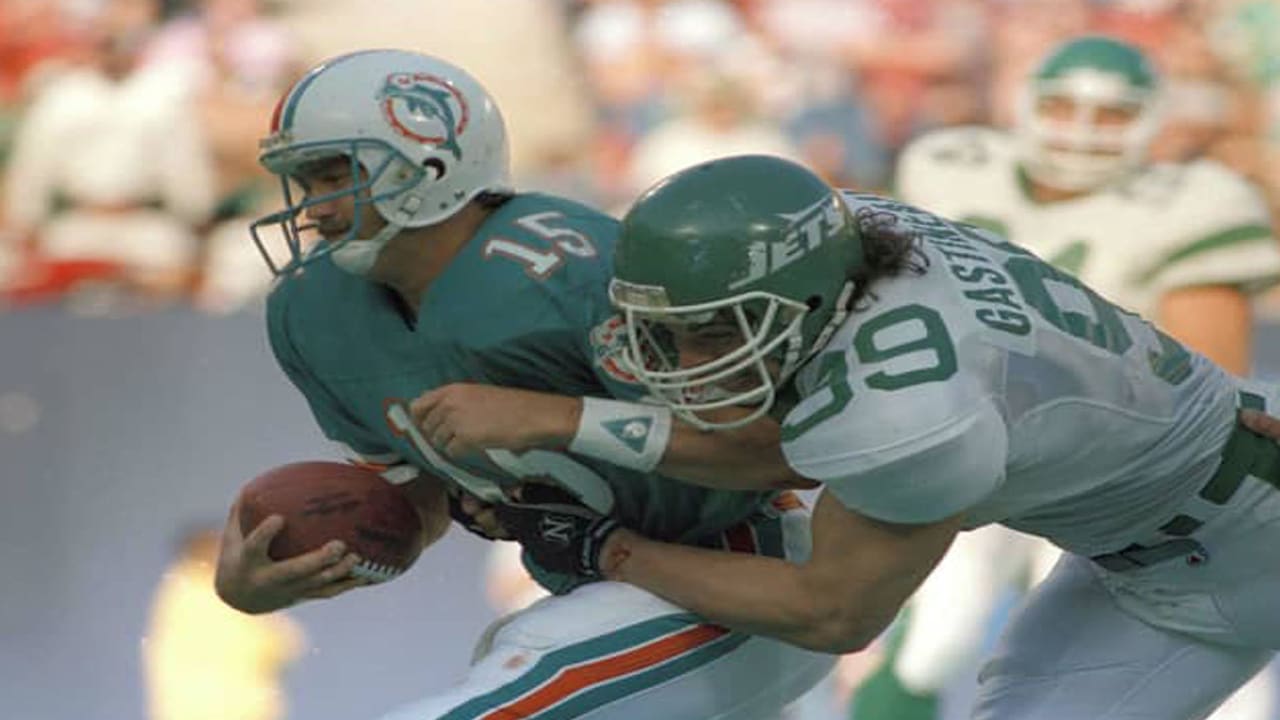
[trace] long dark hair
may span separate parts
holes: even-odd
[[[870,288],[877,280],[888,277],[895,277],[908,272],[919,275],[927,270],[929,261],[921,249],[919,235],[900,225],[898,217],[889,211],[865,207],[857,210],[854,214],[863,249],[864,263],[852,273],[851,278],[855,283],[855,289],[850,300],[851,309],[856,310],[864,308],[863,301],[875,297]]]

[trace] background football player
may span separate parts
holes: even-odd
[[[1017,100],[1017,126],[1012,133],[986,127],[953,127],[924,135],[904,150],[897,171],[897,191],[903,200],[945,215],[992,229],[1078,277],[1112,301],[1147,318],[1236,375],[1248,372],[1253,327],[1250,295],[1272,282],[1280,271],[1280,252],[1273,238],[1265,200],[1256,189],[1230,169],[1206,158],[1185,164],[1150,163],[1149,148],[1161,129],[1160,84],[1156,71],[1137,47],[1105,36],[1086,36],[1060,44],[1043,58]],[[992,617],[1010,590],[1042,579],[1057,558],[1052,546],[998,527],[960,535],[942,564],[916,594],[887,660],[858,690],[854,718],[894,717],[909,720],[938,717],[940,691],[964,672],[970,674]],[[1244,720],[1271,718],[1272,689],[1264,673],[1232,702],[1229,717]]]

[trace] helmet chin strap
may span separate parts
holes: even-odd
[[[389,241],[405,227],[395,223],[389,223],[370,239],[349,239],[330,253],[333,263],[346,272],[363,277],[368,275],[380,254]]]
[[[421,202],[417,196],[410,194],[401,200],[396,214],[402,222],[391,220],[371,238],[365,239],[350,238],[330,253],[333,261],[342,270],[361,277],[367,277],[385,246],[400,232],[404,229]]]

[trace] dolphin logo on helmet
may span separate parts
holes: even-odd
[[[328,256],[341,268],[359,275],[368,272],[384,245],[406,228],[422,228],[452,216],[481,194],[510,192],[509,157],[505,126],[501,113],[485,88],[465,70],[439,58],[404,50],[380,49],[350,53],[320,62],[289,88],[273,111],[268,137],[260,143],[260,163],[279,179],[285,207],[251,223],[250,232],[270,270],[277,275],[288,274],[309,263]],[[376,231],[354,222],[347,234],[315,243],[303,236],[307,208],[348,195],[356,208],[372,207],[386,224]],[[292,186],[295,174],[310,161],[347,158],[353,183],[334,194],[312,197]]]
[[[444,79],[425,73],[406,73],[390,74],[377,96],[388,122],[397,133],[418,142],[436,146],[449,152],[458,160],[463,154],[457,138],[465,130],[468,120],[469,110],[462,94]],[[459,109],[455,114],[454,105]]]

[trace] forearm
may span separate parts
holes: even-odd
[[[853,513],[825,494],[815,509],[812,522],[813,552],[807,564],[799,565],[772,558],[692,548],[650,541],[627,531],[616,531],[602,547],[600,567],[607,578],[633,583],[710,620],[744,632],[768,636],[803,647],[828,652],[848,652],[862,649],[885,629],[901,607],[943,555],[963,523],[960,516],[924,525],[890,525]]]
[[[675,421],[669,444],[657,468],[661,473],[693,483],[719,489],[758,490],[763,489],[805,489],[817,487],[819,483],[799,476],[789,467],[782,453],[779,426],[773,419],[765,417],[739,428],[714,432],[701,430],[679,420]]]
[[[1252,308],[1248,297],[1231,287],[1217,286],[1207,286],[1170,291],[1161,298],[1158,317],[1161,327],[1176,339],[1213,360],[1227,371],[1240,376],[1248,375],[1252,345]]]
[[[620,530],[618,541],[610,540],[611,549],[606,551],[613,560],[604,567],[607,578],[637,585],[711,621],[741,632],[766,636],[817,651],[839,653],[861,650],[884,629],[897,607],[884,612],[858,612],[848,598],[828,587],[804,567],[779,559],[654,542]]]
[[[672,419],[670,435],[655,468],[659,472],[691,483],[713,488],[748,491],[755,490],[814,488],[817,483],[797,475],[787,464],[781,450],[779,425],[772,418],[764,417],[744,426],[724,431],[704,431],[678,419]],[[541,447],[568,447],[579,432],[582,419],[583,398],[548,396],[548,400],[556,406],[542,413],[545,425],[538,442]],[[657,411],[652,406],[629,402],[640,413]],[[724,412],[746,412],[746,409],[730,408]],[[602,453],[594,456],[607,461],[613,461]]]

